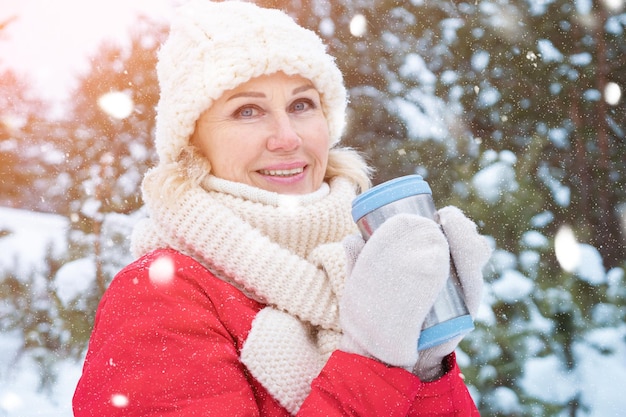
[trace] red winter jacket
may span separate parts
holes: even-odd
[[[74,394],[73,407],[75,416],[140,416],[289,416],[288,412],[253,378],[239,360],[240,351],[251,328],[252,319],[265,306],[250,299],[233,286],[217,278],[195,260],[172,250],[158,250],[141,258],[121,271],[110,285],[99,306],[81,378]],[[449,370],[445,376],[434,382],[424,383],[411,373],[359,355],[335,351],[317,378],[313,381],[311,392],[297,415],[307,416],[479,416],[478,412],[462,380],[453,355],[448,358]],[[169,284],[156,286],[149,280],[149,265],[165,254],[175,261],[175,277]]]

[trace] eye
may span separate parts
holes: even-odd
[[[316,108],[316,107],[315,103],[311,100],[307,98],[303,98],[296,101],[290,106],[290,111],[298,113],[303,112],[312,109]]]
[[[260,114],[260,110],[255,106],[250,105],[247,105],[240,107],[233,113],[234,117],[243,119],[252,118]]]

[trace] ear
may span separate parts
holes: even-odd
[[[183,148],[177,161],[183,171],[185,176],[193,182],[197,184],[201,184],[205,177],[208,176],[211,171],[211,166],[209,160],[202,153],[198,147],[194,145],[190,137],[190,142],[187,146]]]

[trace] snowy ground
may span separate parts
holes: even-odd
[[[81,364],[65,361],[57,362],[56,371],[59,378],[50,391],[40,390],[40,366],[28,356],[17,354],[20,342],[18,335],[10,334],[0,334],[0,416],[23,417],[72,417],[71,400],[75,386],[80,376]]]
[[[2,333],[0,337],[0,416],[22,417],[39,416],[61,417],[72,416],[71,407],[71,398],[74,387],[80,375],[81,364],[66,361],[57,363],[58,379],[51,392],[39,391],[40,373],[39,365],[29,356],[20,354],[20,336],[16,333]],[[13,271],[19,276],[25,276],[38,267],[49,248],[58,253],[65,244],[65,233],[68,226],[67,220],[60,216],[34,213],[0,207],[0,230],[12,232],[0,238],[0,272]]]
[[[622,323],[615,327],[590,332],[585,339],[575,345],[574,354],[578,362],[575,371],[562,370],[556,358],[529,358],[526,363],[524,376],[520,384],[527,394],[544,400],[557,402],[576,396],[589,407],[588,413],[582,414],[586,417],[621,417],[626,409],[626,396],[622,394],[626,381],[626,324]],[[39,386],[41,369],[31,357],[19,353],[20,340],[17,333],[0,333],[0,417],[21,417],[42,416],[71,417],[71,398],[83,364],[68,361],[60,361],[56,364],[58,379],[49,391],[40,391]],[[0,237],[0,272],[10,270],[26,273],[36,267],[44,256],[48,247],[61,248],[65,245],[65,232],[68,225],[67,220],[60,216],[39,214],[0,207],[0,230],[12,232]],[[501,298],[523,296],[529,292],[530,281],[520,273],[508,271],[488,289],[489,295]],[[505,389],[493,394],[503,415],[515,412],[517,396]],[[616,285],[622,285],[623,276],[614,276],[598,270],[585,272],[589,277],[602,276],[608,281],[617,280]],[[78,283],[73,287],[77,290],[83,286]],[[593,262],[584,262],[587,268]],[[65,286],[71,287],[71,283],[65,282]],[[487,314],[482,320],[489,320]],[[600,351],[611,352],[602,355]]]

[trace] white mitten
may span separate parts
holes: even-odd
[[[354,234],[350,235],[343,239],[343,245],[345,252],[347,260],[346,265],[346,276],[350,276],[351,274],[357,259],[365,244],[364,240],[360,234]]]
[[[475,317],[481,300],[483,283],[482,269],[491,255],[491,249],[485,237],[481,236],[477,231],[476,225],[469,219],[456,207],[449,206],[438,211],[440,223],[447,238],[456,271],[463,288],[464,297],[470,314]],[[419,359],[413,371],[417,375],[424,381],[431,381],[443,375],[442,360],[453,351],[463,338],[459,337],[442,344],[420,352]]]
[[[471,315],[475,317],[481,301],[483,284],[483,275],[482,271],[491,256],[492,250],[486,238],[478,233],[476,224],[464,215],[461,210],[453,206],[449,206],[438,210],[439,220],[448,241],[452,258],[456,269],[457,275],[462,285],[467,307]]]
[[[443,287],[449,273],[449,247],[440,227],[432,220],[414,214],[399,214],[384,222],[364,245],[346,281],[340,303],[340,320],[343,332],[341,350],[372,357],[391,365],[412,370],[418,358],[417,344],[422,324],[436,297]],[[358,242],[352,242],[352,249],[348,249],[348,258],[358,252]]]

